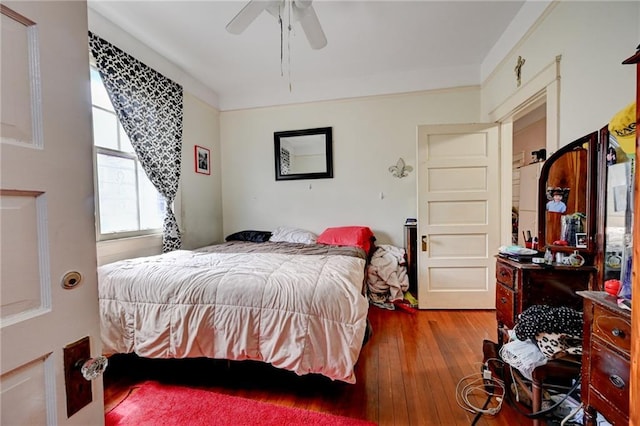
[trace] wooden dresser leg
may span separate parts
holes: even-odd
[[[532,412],[535,413],[541,410],[542,402],[542,382],[534,379],[532,382]],[[540,420],[537,418],[533,418],[533,426],[540,426]]]
[[[588,426],[596,426],[597,424],[597,414],[596,410],[592,407],[585,407],[584,412],[583,421],[583,425]]]

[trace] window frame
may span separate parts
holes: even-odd
[[[163,229],[162,227],[146,229],[140,229],[142,212],[139,173],[145,173],[139,160],[136,153],[118,150],[96,145],[93,130],[92,133],[93,176],[94,184],[95,225],[96,237],[97,242],[137,237],[162,235]],[[135,185],[137,209],[137,230],[103,233],[101,227],[101,212],[98,167],[98,155],[117,157],[133,160],[135,165]],[[94,108],[114,115],[117,123],[117,144],[118,148],[122,148],[121,136],[124,129],[115,112],[93,103],[93,96],[91,102],[91,106],[92,126]],[[93,58],[90,62],[91,69],[97,71]]]

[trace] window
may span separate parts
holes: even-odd
[[[96,67],[91,67],[91,86],[95,172],[95,189],[97,196],[96,215],[98,238],[102,240],[149,234],[161,232],[166,204],[164,197],[157,191],[146,175],[123,128],[120,124]]]

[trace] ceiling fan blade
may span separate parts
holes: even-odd
[[[294,5],[298,8],[301,9],[305,9],[310,6],[313,0],[293,0]]]
[[[302,7],[297,7],[297,1],[294,5],[294,12],[297,18],[300,22],[306,36],[310,44],[313,49],[321,49],[327,45],[327,40],[314,9],[310,2],[300,2],[305,5]]]
[[[271,3],[267,1],[250,0],[236,16],[227,24],[226,29],[230,34],[241,34]]]

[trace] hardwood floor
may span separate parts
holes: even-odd
[[[475,415],[459,407],[456,402],[456,385],[462,377],[479,372],[483,357],[482,348],[483,339],[496,341],[495,311],[417,311],[413,314],[399,310],[391,311],[371,306],[370,313],[373,335],[362,351],[356,369],[357,383],[353,385],[332,381],[320,376],[300,376],[259,363],[199,359],[187,360],[150,360],[128,355],[119,355],[112,357],[104,379],[105,387],[105,410],[110,410],[143,380],[152,380],[185,385],[267,402],[368,420],[383,426],[432,425],[472,425]],[[521,415],[506,403],[496,416],[481,416],[476,425],[530,425],[532,421]],[[484,400],[473,402],[481,407]]]

